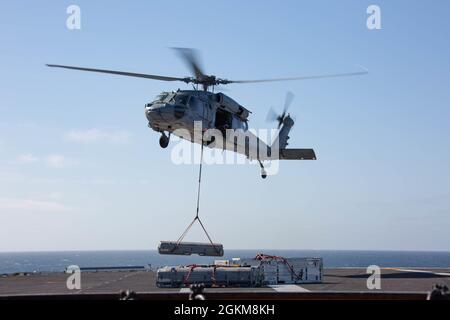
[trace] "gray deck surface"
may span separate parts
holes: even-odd
[[[115,293],[127,289],[142,293],[149,292],[178,292],[189,289],[161,289],[156,287],[155,271],[101,271],[97,272],[81,272],[81,290],[67,290],[66,281],[69,275],[64,273],[48,273],[0,277],[0,295],[25,294],[55,294],[78,293]],[[260,288],[210,288],[205,291],[230,291],[275,292],[340,291],[370,291],[366,285],[368,275],[365,269],[349,268],[342,268],[338,269],[325,269],[323,284],[282,285]],[[401,268],[391,269],[382,269],[381,280],[381,292],[425,292],[430,291],[434,284],[445,284],[450,287],[450,269],[421,269]]]

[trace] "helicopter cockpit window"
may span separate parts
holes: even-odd
[[[177,95],[176,97],[176,101],[177,103],[182,105],[186,105],[189,97],[188,95]]]
[[[165,100],[168,96],[168,93],[162,93],[158,95],[153,102],[161,102]]]

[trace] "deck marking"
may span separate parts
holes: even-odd
[[[310,292],[310,290],[308,290],[298,285],[294,284],[288,284],[284,285],[270,285],[268,286],[278,292]]]
[[[424,273],[437,275],[442,276],[450,277],[450,273],[435,272],[431,271],[423,270],[411,269],[393,268],[385,268],[383,269],[398,271],[406,272],[419,273]]]
[[[99,288],[105,285],[107,285],[111,283],[115,283],[116,282],[121,281],[126,278],[133,276],[134,274],[131,273],[131,274],[123,276],[123,277],[116,279],[114,279],[109,281],[105,281],[99,284],[90,286],[86,288],[83,288],[83,287],[75,292],[73,292],[77,294],[84,293],[86,292],[84,291],[88,291],[95,288]]]

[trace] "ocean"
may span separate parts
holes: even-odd
[[[141,266],[150,266],[154,268],[166,265],[213,263],[215,257],[183,256],[175,256],[159,255],[157,251],[152,250],[146,251],[78,251],[56,252],[32,252],[0,253],[0,274],[23,272],[60,272],[70,265],[77,265],[81,267]],[[323,257],[324,268],[341,267],[366,267],[370,265],[377,265],[381,267],[414,267],[437,268],[450,268],[450,252],[431,252],[395,251],[343,251],[321,250],[227,250],[223,256],[216,259],[230,259],[234,257],[248,258],[253,257],[258,253],[262,253],[287,257]]]

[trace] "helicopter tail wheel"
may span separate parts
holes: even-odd
[[[161,148],[167,148],[168,145],[170,140],[168,136],[166,136],[163,132],[159,140],[159,145],[160,143]]]
[[[264,179],[268,178],[267,177],[267,172],[265,170],[263,165],[261,161],[259,161],[259,162],[261,169],[261,177]]]
[[[267,178],[267,174],[265,170],[262,170],[261,175],[262,179],[266,179]]]

